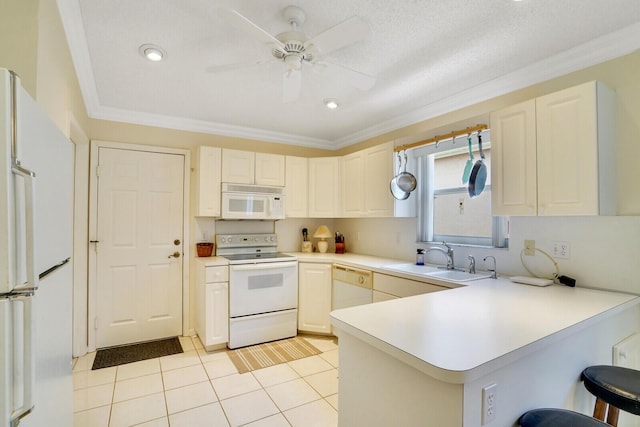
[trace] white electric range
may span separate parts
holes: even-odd
[[[226,234],[216,236],[216,255],[226,258],[229,262],[229,340],[228,347],[232,349],[292,337],[297,334],[298,278],[298,265],[297,258],[277,252],[277,234]]]

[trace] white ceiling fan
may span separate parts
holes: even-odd
[[[328,29],[312,38],[308,38],[298,27],[305,22],[306,16],[303,10],[295,6],[288,6],[283,11],[283,17],[291,24],[292,30],[273,36],[235,10],[223,8],[218,11],[219,15],[226,21],[270,46],[271,52],[274,59],[208,67],[207,72],[215,73],[274,62],[283,62],[287,68],[283,76],[283,103],[296,101],[300,95],[301,85],[301,68],[306,65],[312,65],[320,72],[332,73],[340,79],[344,79],[359,90],[369,90],[375,83],[375,77],[327,61],[323,59],[326,55],[366,38],[371,31],[368,25],[362,18],[354,16]]]

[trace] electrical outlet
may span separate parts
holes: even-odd
[[[558,258],[566,259],[570,258],[570,246],[569,242],[559,241],[557,241],[553,243],[553,257]]]
[[[527,256],[535,256],[535,240],[525,240],[524,243],[524,254]]]
[[[496,419],[497,400],[497,384],[493,384],[483,387],[482,392],[482,415],[481,424],[484,425],[490,423]]]

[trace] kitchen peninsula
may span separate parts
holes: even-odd
[[[374,426],[400,425],[405,426],[513,426],[522,412],[535,407],[563,407],[589,413],[594,402],[579,381],[580,373],[587,365],[612,364],[612,346],[638,331],[640,324],[640,298],[631,295],[560,286],[536,287],[512,283],[506,278],[477,280],[464,287],[334,311],[331,315],[331,322],[340,340],[340,367],[339,424],[343,426],[361,425]],[[483,419],[483,387],[495,393],[494,419]]]

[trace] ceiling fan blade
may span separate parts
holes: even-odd
[[[217,10],[219,16],[237,28],[257,38],[263,42],[274,44],[279,47],[284,47],[284,44],[276,38],[258,26],[235,10],[225,8],[221,8]]]
[[[362,40],[371,34],[371,30],[367,22],[358,16],[354,16],[328,29],[309,40],[304,43],[305,49],[311,45],[318,49],[322,56]]]
[[[284,73],[283,78],[283,103],[287,103],[292,102],[298,99],[300,95],[301,87],[301,73],[299,70],[291,69]]]
[[[236,63],[213,66],[206,67],[205,70],[208,73],[216,74],[241,69],[250,68],[258,66],[269,63],[276,63],[281,61],[271,60],[262,60],[260,61],[251,61]]]
[[[333,79],[340,80],[345,80],[349,82],[349,84],[361,90],[365,91],[370,89],[375,85],[376,79],[375,77],[352,69],[344,66],[325,61],[319,61],[314,64],[313,70],[318,73],[329,76]]]

